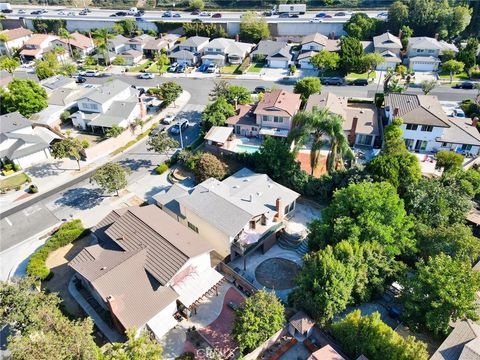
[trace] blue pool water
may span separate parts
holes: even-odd
[[[254,153],[259,151],[259,147],[258,146],[242,145],[236,145],[234,151],[238,153]]]

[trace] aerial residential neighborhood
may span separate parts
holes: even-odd
[[[164,1],[58,0],[52,1],[0,0],[0,358],[16,360],[200,360],[213,359],[320,360],[480,360],[480,6],[478,1],[449,2],[436,0],[340,1],[224,1],[214,0]]]

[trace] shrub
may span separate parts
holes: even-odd
[[[13,169],[17,172],[21,170],[21,166],[18,164],[13,164]]]
[[[84,149],[88,148],[90,146],[90,142],[89,144],[88,140],[84,139],[85,140],[81,140],[81,147]]]
[[[52,277],[50,269],[46,266],[45,262],[49,254],[54,251],[76,240],[85,234],[85,230],[79,218],[65,223],[48,239],[44,246],[43,246],[34,253],[28,262],[26,270],[27,274],[40,280],[47,280]]]
[[[155,172],[160,175],[161,174],[162,174],[168,170],[168,165],[165,163],[163,163],[159,165],[155,168]]]
[[[60,116],[60,121],[61,119],[62,123],[64,123],[68,121],[70,117],[70,112],[68,111],[64,111]]]
[[[4,165],[3,170],[7,172],[12,170],[13,166],[13,164],[12,163],[8,163]]]
[[[194,170],[196,181],[200,183],[212,177],[218,180],[222,180],[227,176],[228,172],[228,166],[222,161],[214,155],[209,153],[203,153],[200,157],[196,163]]]
[[[251,64],[251,58],[247,56],[243,61],[241,65],[238,67],[236,71],[239,73],[243,74],[247,71]]]
[[[35,185],[33,184],[29,186],[29,192],[33,194],[34,193],[38,193],[38,187]]]

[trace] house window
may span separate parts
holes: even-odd
[[[423,53],[424,51],[424,49],[417,49],[416,52],[419,53]]]
[[[409,148],[409,150],[413,149],[414,143],[414,139],[405,139],[405,144],[408,150]]]
[[[472,145],[463,144],[461,148],[463,152],[464,151],[470,151],[472,149]]]
[[[197,227],[191,223],[189,222],[188,221],[188,226],[189,228],[197,233],[199,232],[198,229],[198,227]]]
[[[406,127],[407,131],[408,130],[416,131],[418,127],[418,125],[414,124],[407,124]]]
[[[315,46],[314,45],[310,45],[309,48],[310,50],[314,50],[315,48]]]
[[[268,116],[267,115],[263,115],[262,117],[262,121],[267,122],[268,122]]]
[[[257,131],[257,128],[256,127],[252,127],[251,130],[252,131]]]
[[[370,146],[372,145],[372,141],[373,139],[372,135],[358,134],[356,140],[357,144],[362,145],[366,145]]]
[[[429,53],[433,53],[436,51],[432,49],[430,49],[426,51]]]
[[[433,130],[433,126],[426,125],[422,125],[421,130],[421,131],[426,132],[432,132]]]
[[[417,140],[416,144],[415,145],[415,150],[418,151],[424,151],[426,149],[428,142],[426,141]]]
[[[448,145],[448,143],[444,142],[443,141],[441,146],[443,147],[447,147]]]

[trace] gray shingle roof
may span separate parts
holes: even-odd
[[[468,118],[448,118],[449,128],[445,129],[441,137],[437,138],[437,141],[441,142],[445,142],[455,144],[465,144],[477,146],[480,146],[480,134],[476,127],[472,125],[472,120]]]
[[[32,123],[17,111],[12,113],[5,114],[0,116],[0,133],[6,133],[10,132],[27,127],[31,127]]]
[[[434,38],[428,37],[411,37],[408,43],[408,47],[420,48],[437,49],[441,51],[448,50],[452,50],[458,53],[458,48],[453,44],[448,43],[443,40],[439,41]]]
[[[261,40],[258,44],[255,50],[252,53],[251,52],[252,56],[257,55],[261,55],[268,56],[272,55],[277,52],[281,49],[287,46],[287,42],[283,41]]]
[[[373,43],[375,48],[382,47],[380,48],[400,49],[402,48],[402,44],[400,39],[396,36],[388,32],[387,32],[380,35],[373,37]]]
[[[286,46],[280,49],[267,57],[267,59],[276,59],[283,58],[287,60],[291,60],[292,59],[292,55],[290,52],[290,48],[287,44]]]
[[[182,43],[179,45],[183,46],[196,47],[210,40],[209,39],[208,37],[195,36],[192,36]]]
[[[109,81],[103,84],[102,86],[91,89],[88,93],[83,96],[83,98],[88,98],[95,102],[102,104],[106,101],[117,95],[126,89],[131,87],[130,85],[118,79],[114,79],[113,81]]]
[[[139,104],[135,96],[130,98],[123,101],[114,101],[106,112],[95,117],[89,124],[91,126],[112,127],[114,125],[119,125],[123,120],[128,119],[130,115],[135,109]]]
[[[440,346],[431,358],[431,360],[475,360],[480,358],[480,352],[478,348],[478,339],[480,339],[480,326],[472,321],[467,319],[468,320],[463,320],[457,323],[455,327],[449,335]],[[474,343],[467,349],[467,353],[475,355],[470,357],[464,356],[462,352],[465,352],[465,347],[472,342]]]
[[[195,55],[189,51],[185,50],[179,50],[181,51],[172,52],[169,56],[170,58],[179,59],[188,59],[193,60],[195,57]]]

